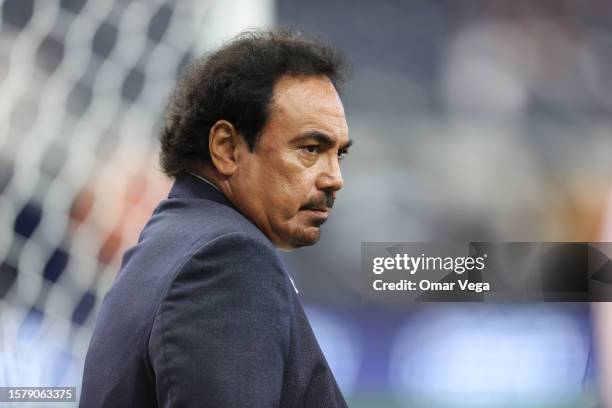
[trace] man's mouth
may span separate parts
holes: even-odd
[[[316,214],[322,216],[324,216],[326,219],[329,214],[330,210],[331,209],[325,208],[310,208],[305,210]]]
[[[301,210],[307,213],[311,217],[309,217],[315,226],[319,226],[326,222],[328,218],[331,209],[327,208],[309,208]]]

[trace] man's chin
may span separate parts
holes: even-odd
[[[311,246],[318,242],[320,238],[320,228],[317,226],[311,226],[303,229],[294,233],[288,241],[288,246],[282,249],[289,250],[289,251],[295,249],[306,246]]]

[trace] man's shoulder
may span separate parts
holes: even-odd
[[[272,261],[282,269],[281,262],[274,246],[258,228],[233,208],[210,200],[183,198],[171,198],[161,202],[142,232],[137,244],[124,253],[122,265],[114,286],[138,287],[142,290],[154,290],[156,294],[153,299],[158,298],[177,276],[180,270],[190,266],[200,266],[202,271],[207,271],[210,262],[226,263],[234,259],[246,259],[257,253],[260,258]],[[197,258],[201,258],[205,265],[201,265]]]
[[[171,198],[161,202],[141,235],[141,241],[153,238],[183,242],[191,242],[195,245],[200,246],[210,241],[223,237],[230,239],[235,236],[240,236],[274,249],[273,245],[261,231],[250,221],[234,208],[209,200],[177,198]]]
[[[239,288],[244,292],[259,292],[263,285],[282,287],[284,292],[288,284],[284,267],[276,249],[264,234],[235,210],[227,206],[207,200],[184,199],[166,199],[160,204],[141,235],[139,242],[125,253],[120,271],[107,295],[109,304],[124,304],[127,299],[138,298],[142,310],[133,312],[145,316],[153,316],[159,304],[171,292],[200,293],[214,293],[220,282],[226,282],[228,287]]]
[[[240,267],[240,279],[249,279],[251,274],[259,274],[259,278],[266,276],[271,279],[279,278],[284,275],[284,267],[277,250],[270,240],[257,227],[234,208],[211,200],[173,198],[161,203],[152,220],[143,233],[146,242],[149,227],[155,228],[151,233],[154,247],[172,257],[176,257],[176,269],[171,273],[175,279],[180,269],[194,267],[202,271],[214,269],[227,273],[232,267]],[[215,268],[218,264],[223,265],[220,269]]]
[[[213,234],[207,233],[199,236],[182,255],[171,275],[166,293],[161,300],[165,310],[171,309],[172,305],[181,304],[187,299],[189,304],[196,303],[199,310],[213,310],[219,306],[217,302],[222,298],[239,310],[250,307],[255,303],[264,304],[271,310],[275,310],[281,315],[287,315],[291,296],[292,285],[277,250],[265,236],[251,224],[245,225],[238,221],[215,229]]]

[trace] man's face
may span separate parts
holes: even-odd
[[[338,190],[342,189],[343,181],[340,170],[340,159],[349,147],[348,129],[342,104],[334,86],[326,76],[284,77],[276,83],[270,107],[270,115],[253,152],[249,152],[245,142],[237,146],[237,170],[232,180],[234,203],[246,216],[260,228],[277,247],[287,250],[316,243],[320,236],[320,226],[328,217]]]

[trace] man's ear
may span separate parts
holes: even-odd
[[[209,149],[212,162],[214,166],[219,172],[225,176],[229,176],[233,175],[237,167],[237,149],[239,142],[239,134],[231,123],[225,120],[218,120],[211,128],[209,134]]]

